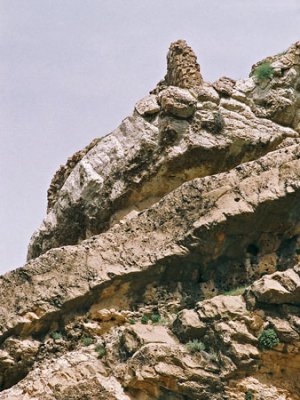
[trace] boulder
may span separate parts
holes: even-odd
[[[181,341],[186,342],[190,340],[202,338],[206,330],[206,326],[199,318],[198,314],[193,310],[187,310],[185,309],[178,314],[176,319],[173,324],[172,330]]]
[[[300,270],[299,266],[295,266],[293,269],[289,269],[285,271],[280,272],[276,272],[270,275],[266,275],[259,280],[253,283],[250,287],[247,292],[246,297],[250,298],[253,294],[258,303],[273,304],[291,304],[300,305]]]
[[[157,113],[160,111],[160,107],[157,101],[157,96],[154,95],[150,95],[145,97],[136,103],[135,108],[138,113],[142,116],[152,115]]]
[[[171,86],[166,89],[160,92],[158,96],[158,100],[161,106],[163,111],[176,117],[181,118],[189,118],[195,113],[196,109],[197,101],[188,90],[175,87]]]

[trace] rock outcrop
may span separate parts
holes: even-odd
[[[253,67],[250,78],[238,82],[224,76],[212,85],[203,81],[195,55],[183,40],[170,46],[167,74],[152,93],[138,102],[133,113],[111,134],[95,141],[69,159],[54,177],[48,193],[48,215],[30,241],[27,265],[0,277],[0,400],[39,399],[167,400],[220,399],[235,400],[300,400],[300,177],[299,80],[300,76],[299,41],[284,54],[269,58]],[[267,62],[272,73],[266,78],[256,75],[257,67]]]

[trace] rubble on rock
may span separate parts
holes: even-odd
[[[95,141],[69,159],[54,177],[48,192],[48,215],[29,243],[28,262],[25,266],[0,277],[0,389],[0,400],[38,399],[169,400],[211,399],[216,400],[300,400],[300,172],[300,41],[291,46],[285,54],[270,57],[255,65],[249,78],[237,81],[224,77],[212,84],[203,81],[195,54],[184,40],[171,44],[168,56],[167,75],[150,94],[137,103],[133,112],[113,133]],[[257,75],[257,68],[266,62],[273,71],[267,78]]]

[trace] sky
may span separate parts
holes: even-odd
[[[237,79],[247,77],[253,63],[267,56],[281,52],[300,39],[300,0],[66,0],[0,0],[0,274],[25,264],[28,243],[32,234],[39,226],[46,213],[46,193],[52,177],[58,168],[69,156],[89,143],[93,138],[103,136],[114,130],[126,116],[130,115],[137,100],[145,96],[166,73],[166,56],[170,42],[184,38],[197,54],[204,80],[211,82],[224,75]]]

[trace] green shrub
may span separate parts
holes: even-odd
[[[260,335],[258,339],[260,349],[270,349],[277,345],[280,342],[278,337],[274,329],[265,329]]]
[[[253,394],[254,393],[250,390],[248,390],[245,394],[245,400],[252,400],[254,399]]]
[[[106,354],[106,350],[104,346],[100,344],[97,344],[95,348],[95,350],[98,354],[98,358],[100,359],[104,357]]]
[[[188,341],[190,342],[186,343],[186,348],[187,348],[189,352],[194,353],[201,352],[205,350],[205,347],[204,343],[196,339],[192,340],[194,341]]]
[[[242,295],[244,293],[247,286],[240,286],[242,287],[238,287],[234,289],[224,292],[223,294],[227,296],[233,296]]]
[[[136,320],[134,319],[129,319],[129,323],[132,325],[134,325],[136,322]]]
[[[93,343],[93,339],[90,337],[85,336],[82,338],[82,342],[84,346],[89,346]]]
[[[269,62],[265,62],[257,67],[254,72],[254,76],[260,81],[272,78],[272,77],[274,73],[274,69]]]
[[[141,319],[141,323],[144,324],[148,324],[149,320],[149,317],[148,316],[144,314]]]
[[[154,312],[151,316],[151,320],[153,323],[157,323],[160,322],[160,318],[161,319],[159,314],[155,313]]]
[[[62,334],[59,332],[52,332],[50,336],[51,336],[54,341],[55,339],[55,341],[60,339],[62,338]]]

